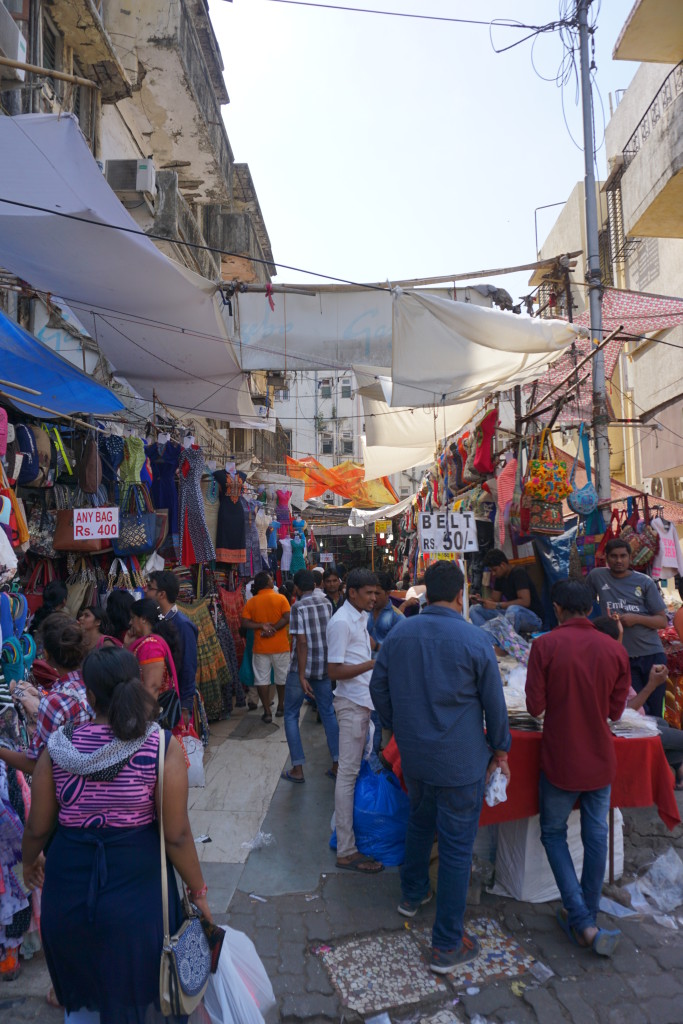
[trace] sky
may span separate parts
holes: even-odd
[[[275,283],[310,281],[319,273],[365,282],[455,274],[527,263],[535,260],[534,209],[565,200],[584,173],[583,154],[572,139],[582,141],[581,112],[573,76],[562,93],[554,82],[564,51],[557,31],[498,54],[492,48],[488,26],[447,23],[306,7],[268,0],[211,0],[211,15],[223,55],[230,104],[222,109],[235,160],[249,164],[276,261],[310,271],[305,276],[280,268]],[[514,18],[533,26],[558,18],[557,0],[375,0],[338,0],[350,6],[477,19]],[[632,4],[627,0],[594,0],[596,81],[609,120],[609,94],[628,86],[638,65],[611,60],[612,49]],[[481,279],[507,289],[515,300],[528,291],[528,273]],[[518,40],[528,32],[494,26],[493,41],[498,49]],[[560,208],[538,211],[540,246]],[[596,143],[602,143],[604,123],[601,101],[595,94]],[[604,146],[597,152],[600,175],[605,169]]]

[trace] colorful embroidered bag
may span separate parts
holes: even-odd
[[[572,491],[571,485],[568,481],[567,465],[565,461],[558,459],[549,428],[545,428],[542,432],[537,456],[530,460],[527,478],[525,484],[524,493],[530,498],[552,503],[561,503]],[[547,448],[547,456],[543,456]]]

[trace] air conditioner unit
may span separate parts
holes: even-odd
[[[151,159],[136,160],[131,158],[124,160],[106,160],[105,177],[112,190],[118,193],[155,193],[155,166]]]
[[[664,498],[664,480],[660,477],[643,478],[643,490],[650,495],[657,498]]]
[[[0,1],[0,55],[12,60],[26,62],[27,52],[27,46],[26,41],[17,24],[5,5]],[[4,66],[0,66],[0,78],[25,81],[25,70],[17,69]]]

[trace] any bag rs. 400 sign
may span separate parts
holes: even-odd
[[[115,538],[119,536],[119,507],[102,507],[96,508],[75,509],[73,514],[74,534],[74,540],[82,540],[102,538]]]
[[[476,525],[473,513],[421,512],[418,518],[418,524],[420,544],[420,551],[425,554],[434,554],[438,552],[456,552],[461,553],[478,551]]]

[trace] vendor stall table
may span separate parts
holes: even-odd
[[[611,794],[611,807],[643,807],[656,806],[660,817],[670,831],[681,821],[673,786],[673,776],[666,759],[659,735],[648,737],[614,737],[617,766],[617,773]],[[538,790],[539,786],[541,733],[511,729],[512,744],[509,754],[511,780],[506,801],[491,808],[484,805],[480,819],[480,826],[496,824],[531,817],[539,813]],[[382,755],[403,786],[400,753],[393,736]],[[613,881],[613,813],[610,809],[610,881]]]

